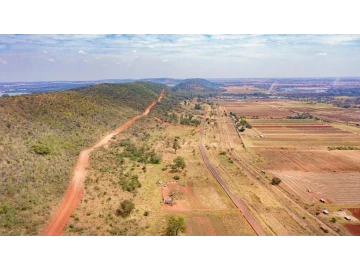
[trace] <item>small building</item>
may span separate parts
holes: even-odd
[[[329,211],[325,209],[322,211],[322,212],[327,215],[329,214]]]
[[[173,198],[169,197],[164,199],[164,204],[168,204],[172,205],[173,201]]]
[[[326,202],[325,199],[321,198],[320,197],[320,202],[325,203]]]
[[[352,219],[348,216],[344,216],[345,219],[349,221]]]
[[[264,174],[267,173],[263,170],[260,171]]]

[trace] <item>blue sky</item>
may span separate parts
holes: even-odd
[[[360,35],[0,35],[0,81],[72,80],[82,80],[163,77],[183,78],[196,77],[210,78],[283,77],[323,77],[360,76]]]

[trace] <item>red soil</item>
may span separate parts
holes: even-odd
[[[175,199],[173,204],[172,205],[166,204],[163,203],[163,210],[167,212],[181,212],[190,211],[191,209],[190,203],[186,200],[184,199]],[[190,188],[181,186],[178,183],[174,182],[170,182],[165,184],[164,185],[163,183],[161,188],[162,198],[168,198],[171,190],[176,190],[180,191],[184,195],[188,193]],[[163,186],[166,185],[166,187]]]
[[[345,226],[351,234],[355,235],[356,236],[360,236],[360,224],[346,224]]]
[[[347,209],[350,210],[350,211],[354,217],[358,218],[359,220],[360,218],[360,208],[351,208]]]
[[[83,189],[84,181],[86,177],[86,170],[85,170],[89,163],[89,156],[92,151],[99,147],[103,146],[109,142],[113,136],[123,131],[129,127],[138,119],[148,114],[152,108],[157,104],[156,100],[147,107],[143,114],[134,117],[114,131],[104,137],[97,143],[92,147],[81,152],[74,170],[73,176],[70,182],[64,198],[57,211],[50,222],[41,234],[42,235],[61,235],[66,225],[69,221],[72,213],[77,207],[81,201],[83,197]],[[160,95],[159,94],[158,102],[160,102],[165,93],[163,89]]]

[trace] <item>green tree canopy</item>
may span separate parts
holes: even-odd
[[[185,221],[184,217],[180,216],[171,216],[168,221],[167,227],[166,230],[166,235],[169,236],[177,236],[179,232],[185,232],[186,228]]]
[[[175,170],[179,171],[179,169],[184,169],[186,166],[185,159],[182,157],[179,156],[177,157],[172,161],[174,162],[173,167]]]

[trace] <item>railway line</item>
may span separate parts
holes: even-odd
[[[333,229],[304,209],[300,204],[291,198],[287,191],[280,188],[276,189],[277,194],[269,187],[267,181],[262,174],[249,165],[246,160],[237,153],[229,136],[227,129],[224,129],[222,125],[219,122],[219,126],[222,133],[226,133],[227,140],[231,150],[230,152],[233,158],[234,163],[241,168],[253,179],[259,183],[267,189],[271,193],[275,196],[279,198],[279,195],[288,201],[284,205],[287,210],[293,217],[298,215],[292,207],[296,207],[300,212],[305,213],[314,221],[318,223],[319,227],[326,228],[330,232],[335,235],[341,235]],[[311,226],[309,223],[308,225],[310,228]],[[240,141],[241,139],[240,135],[239,137]]]

